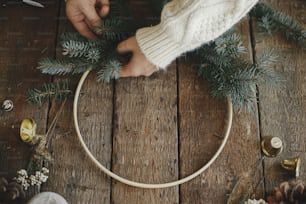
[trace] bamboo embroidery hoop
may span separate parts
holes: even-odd
[[[122,177],[114,173],[101,164],[93,155],[88,148],[84,141],[79,127],[78,120],[78,113],[77,115],[78,107],[78,101],[81,89],[85,80],[90,72],[91,71],[85,71],[79,81],[74,98],[73,107],[73,116],[75,128],[79,140],[82,146],[86,153],[95,165],[106,174],[112,178],[118,181],[131,186],[142,188],[154,189],[171,187],[179,185],[189,181],[204,172],[217,158],[220,154],[224,148],[227,141],[229,137],[230,131],[232,124],[233,112],[232,103],[230,99],[231,98],[227,98],[227,110],[226,129],[223,141],[218,149],[211,159],[201,168],[196,171],[190,175],[181,179],[175,181],[164,183],[146,183],[136,182]]]

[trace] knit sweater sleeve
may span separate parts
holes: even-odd
[[[203,44],[213,40],[229,29],[248,13],[251,8],[256,4],[258,0],[173,0],[164,6],[161,16],[161,21],[158,25],[139,29],[136,33],[136,38],[141,50],[150,62],[159,67],[165,69],[175,58],[188,51],[195,49]]]

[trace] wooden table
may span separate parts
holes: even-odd
[[[246,17],[237,27],[244,37],[249,51],[247,57],[254,61],[261,51],[272,48],[280,55],[276,68],[286,78],[286,86],[280,90],[270,91],[264,87],[258,87],[258,107],[254,113],[235,113],[230,139],[221,155],[209,169],[192,181],[177,187],[153,190],[130,187],[109,178],[94,165],[85,154],[77,138],[74,128],[72,114],[72,100],[68,100],[52,135],[50,150],[53,161],[46,164],[50,170],[49,181],[39,190],[57,192],[65,197],[69,203],[109,204],[136,204],[149,203],[160,204],[180,203],[184,204],[225,203],[232,191],[233,204],[246,197],[260,198],[272,192],[274,187],[282,181],[292,177],[278,165],[282,159],[300,156],[302,163],[301,179],[305,179],[306,142],[305,138],[306,128],[306,89],[305,52],[280,36],[265,37],[258,34],[251,20]],[[173,63],[166,72],[160,72],[150,77],[120,79],[109,84],[97,84],[95,74],[90,75],[82,90],[79,108],[80,127],[86,142],[93,153],[103,164],[121,176],[137,181],[155,183],[172,181],[190,174],[205,164],[212,156],[222,141],[217,135],[222,135],[226,110],[224,101],[212,98],[209,93],[209,85],[198,78],[196,71],[181,57]],[[15,104],[12,112],[0,112],[0,175],[9,179],[15,176],[17,170],[26,167],[30,154],[30,147],[19,139],[19,129],[21,120],[29,117],[38,122],[38,133],[45,133],[60,106],[56,103],[47,103],[40,107],[26,103],[26,93],[29,88],[39,88],[45,82],[55,81],[59,78],[42,75],[36,68],[37,62],[44,57],[60,57],[59,42],[60,33],[71,30],[71,23],[66,19],[64,1],[42,1],[45,9],[35,8],[17,3],[0,8],[0,102],[10,98]],[[266,0],[276,9],[287,12],[305,25],[306,21],[305,9],[306,3],[302,0],[283,1],[279,0]],[[261,152],[260,143],[261,138],[268,135],[279,136],[284,144],[284,152],[276,158],[264,158]],[[150,10],[149,1],[139,0],[130,0],[129,3],[134,10],[135,16],[150,21],[156,21]],[[70,78],[73,88],[80,76]]]

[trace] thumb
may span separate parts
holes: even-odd
[[[89,23],[89,25],[92,29],[99,28],[97,27],[101,26],[102,21],[100,17],[97,13],[94,7],[86,7],[88,8],[84,8],[84,14],[88,23]]]
[[[120,77],[123,78],[121,77],[126,77],[135,76],[135,73],[133,73],[133,68],[130,63],[126,65],[122,67],[122,68],[120,72]]]
[[[129,52],[133,52],[136,44],[137,47],[136,37],[135,39],[135,37],[131,37],[129,38],[126,40],[125,40],[118,44],[117,49],[118,52],[122,54],[125,53]]]

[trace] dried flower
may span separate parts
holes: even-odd
[[[244,203],[247,204],[269,204],[267,202],[262,199],[258,200],[254,199],[255,200],[247,199],[249,200]]]
[[[46,182],[48,178],[47,173],[48,175],[49,171],[47,168],[44,167],[40,170],[42,171],[37,171],[36,170],[35,175],[32,175],[28,176],[28,174],[26,170],[22,169],[18,171],[17,172],[17,177],[16,177],[12,179],[23,186],[24,190],[26,190],[31,186],[40,186],[41,184]]]

